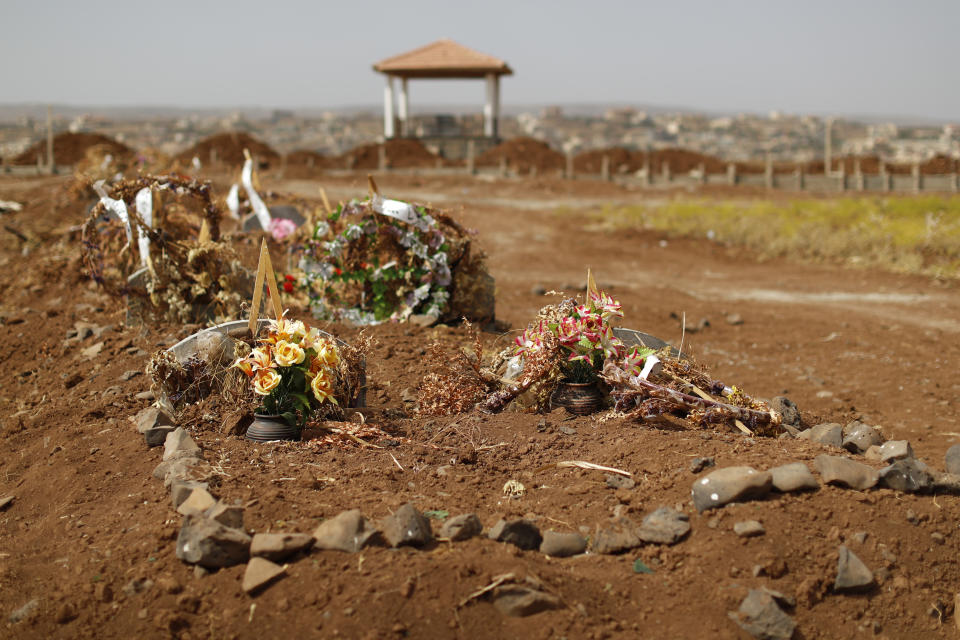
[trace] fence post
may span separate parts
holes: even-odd
[[[508,173],[508,169],[506,156],[501,156],[499,163],[499,173],[501,178],[506,178]]]
[[[668,184],[671,182],[671,172],[669,162],[665,160],[662,165],[662,173],[665,183]]]
[[[287,168],[287,154],[283,153],[281,156],[281,161],[280,174],[279,176],[281,179],[285,177],[285,173]]]
[[[920,170],[920,166],[919,162],[914,162],[912,169],[913,185],[913,189],[915,193],[919,193],[922,189],[922,178]]]
[[[737,185],[737,176],[736,167],[735,163],[728,163],[727,168],[727,179],[728,185],[733,186]]]
[[[608,155],[603,155],[601,159],[601,181],[610,181],[610,159]]]
[[[765,179],[765,187],[769,190],[773,189],[773,171],[772,160],[771,156],[768,152],[765,159],[765,171],[764,175]]]
[[[798,166],[796,170],[796,187],[798,191],[803,191],[805,187],[805,180],[804,171],[802,166]]]
[[[650,151],[648,147],[644,152],[643,173],[643,186],[649,187],[651,183],[651,174]]]
[[[955,193],[960,191],[960,179],[958,179],[958,173],[954,172],[951,176],[951,191]]]
[[[881,191],[887,192],[891,190],[891,183],[889,175],[886,166],[885,162],[880,161],[879,166],[879,173],[881,180]]]
[[[574,155],[572,150],[568,150],[566,154],[566,164],[565,177],[570,180],[574,179]]]
[[[838,171],[839,191],[844,192],[847,190],[847,179],[845,163],[843,162],[841,157],[841,160]]]
[[[858,155],[854,160],[855,189],[862,192],[864,189],[865,183],[863,174],[861,169],[860,159]]]
[[[52,109],[51,105],[47,105],[47,120],[46,124],[47,142],[47,152],[48,170],[51,175],[56,173],[56,168],[54,154],[54,142],[52,120]]]
[[[705,163],[701,162],[698,167],[699,172],[700,176],[699,180],[701,184],[707,184],[707,176],[706,172]]]
[[[467,141],[467,147],[466,170],[468,174],[473,175],[475,174],[475,141],[471,139]]]
[[[387,157],[385,144],[381,144],[378,148],[378,170],[382,172],[387,169]]]

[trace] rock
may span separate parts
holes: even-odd
[[[841,447],[843,442],[843,427],[837,423],[823,423],[800,433],[797,438],[810,440],[810,441],[837,447]]]
[[[784,396],[776,396],[770,400],[770,408],[781,415],[783,425],[788,425],[799,429],[801,425],[801,417],[799,409],[793,401]]]
[[[795,621],[781,609],[774,597],[766,591],[752,588],[741,604],[737,612],[729,612],[729,617],[745,631],[758,640],[789,640],[793,636],[796,626]]]
[[[660,507],[644,518],[637,532],[638,537],[644,542],[660,544],[673,544],[681,540],[690,530],[689,517],[683,513],[667,507]]]
[[[176,479],[171,482],[170,490],[172,503],[175,509],[179,507],[190,495],[193,490],[199,488],[207,490],[209,489],[208,483]]]
[[[575,428],[565,425],[561,425],[556,429],[565,435],[572,436],[577,435],[577,431]]]
[[[164,450],[163,461],[166,461],[178,458],[193,457],[200,457],[201,451],[199,447],[193,440],[185,429],[178,427],[168,435],[164,444]]]
[[[868,590],[874,585],[874,577],[872,571],[854,554],[845,546],[841,545],[838,550],[839,557],[838,562],[837,576],[834,585],[834,591],[861,591]]]
[[[159,589],[165,593],[170,594],[180,594],[183,590],[183,585],[175,578],[169,574],[165,574],[158,577],[156,583]]]
[[[408,322],[416,326],[423,327],[430,327],[438,321],[438,316],[431,314],[411,314],[408,318]]]
[[[639,546],[643,543],[639,536],[639,526],[627,517],[621,516],[602,529],[598,526],[592,541],[592,549],[595,553],[608,554],[616,554]]]
[[[521,617],[535,614],[543,611],[562,608],[562,603],[557,597],[533,587],[520,584],[509,584],[496,587],[493,591],[492,597],[495,608],[503,614],[508,616]]]
[[[244,592],[251,595],[261,590],[280,577],[286,572],[284,568],[268,560],[261,557],[252,557],[246,567],[242,583],[242,588]]]
[[[177,541],[176,552],[178,558],[188,563],[201,565],[206,568],[218,568],[242,564],[248,560],[251,538],[243,531],[225,526],[221,523],[201,515],[185,516]]]
[[[155,398],[155,393],[151,390],[145,390],[147,391],[138,392],[134,397],[139,400],[153,401]]]
[[[152,448],[153,447],[164,445],[167,437],[174,429],[174,427],[158,427],[149,429],[143,433],[147,446]]]
[[[819,488],[819,484],[805,463],[800,462],[796,462],[769,469],[772,479],[772,486],[774,490],[785,493],[790,492],[808,490],[814,490]]]
[[[730,313],[725,315],[725,321],[729,324],[734,326],[743,324],[743,319],[741,315],[737,313]]]
[[[870,489],[878,483],[879,475],[875,469],[864,464],[845,458],[837,456],[819,455],[814,459],[814,466],[821,476],[823,482],[860,490]]]
[[[153,587],[154,583],[150,578],[133,578],[122,588],[122,592],[128,597],[132,597],[138,594],[149,591]]]
[[[197,458],[185,457],[162,462],[154,469],[153,476],[164,480],[165,487],[170,487],[174,480],[191,480],[202,482],[209,480],[214,474],[211,466],[204,461]]]
[[[898,440],[896,441],[888,441],[878,446],[878,459],[884,462],[889,462],[914,457],[914,453],[908,440]]]
[[[543,285],[535,285],[531,287],[530,292],[533,295],[542,295],[546,294],[547,290]]]
[[[765,530],[763,526],[759,521],[753,520],[748,520],[746,521],[741,521],[734,524],[733,529],[735,534],[740,537],[750,537],[765,535]]]
[[[8,618],[10,622],[15,624],[30,617],[39,607],[40,602],[39,599],[34,598],[29,601],[19,608],[11,612]]]
[[[94,597],[99,602],[108,603],[113,600],[113,593],[112,588],[108,583],[100,582],[96,584],[94,591]]]
[[[407,503],[402,506],[393,514],[384,519],[381,523],[381,530],[385,539],[391,547],[407,546],[422,547],[433,540],[432,530],[429,520],[424,516],[411,504]]]
[[[104,345],[102,341],[91,346],[86,348],[81,351],[81,355],[86,359],[92,359],[98,356],[102,352]]]
[[[960,475],[960,444],[955,444],[948,449],[945,455],[945,469],[946,473],[954,475]]]
[[[508,520],[501,519],[488,533],[489,538],[500,542],[509,543],[525,550],[534,550],[539,549],[542,539],[539,529],[530,521],[523,519]]]
[[[182,515],[197,515],[202,514],[215,504],[218,501],[203,487],[194,487],[188,496],[175,510]]]
[[[227,527],[243,530],[243,507],[239,505],[228,505],[221,502],[218,502],[205,512],[204,516],[209,519],[213,520]]]
[[[454,541],[461,541],[466,540],[480,534],[482,530],[482,525],[478,517],[472,513],[455,516],[445,521],[440,530],[440,537]]]
[[[167,433],[174,430],[175,426],[171,417],[163,411],[157,407],[151,406],[140,411],[135,418],[135,422],[138,432],[145,435],[149,447],[158,446],[164,443]]]
[[[611,488],[616,489],[624,489],[629,490],[635,488],[635,481],[631,478],[616,474],[607,474],[605,477],[606,485]]]
[[[128,381],[143,374],[143,372],[139,370],[127,370],[118,378],[122,381]]]
[[[552,531],[547,531],[543,534],[543,538],[539,548],[540,552],[548,556],[555,557],[567,557],[577,555],[582,553],[586,550],[587,540],[578,533],[563,533]]]
[[[696,457],[691,461],[689,469],[692,473],[696,474],[707,468],[714,467],[715,465],[715,459],[712,457]]]
[[[942,492],[956,495],[960,494],[960,475],[945,473],[933,473],[933,491]]]
[[[870,446],[883,444],[883,436],[877,430],[870,426],[854,421],[847,425],[843,431],[844,435],[842,443],[843,448],[853,453],[864,453]]]
[[[714,508],[721,507],[731,502],[741,501],[762,497],[768,494],[772,485],[771,473],[765,472],[759,472],[748,466],[735,466],[717,470],[698,480],[693,485],[692,494],[695,506],[699,512]]]
[[[257,533],[252,538],[249,554],[253,557],[262,557],[272,561],[279,562],[300,552],[308,550],[314,543],[313,535],[301,533]]]
[[[57,624],[65,624],[77,618],[79,614],[76,606],[69,602],[64,602],[58,609],[54,619]]]
[[[879,482],[881,486],[899,491],[913,493],[923,493],[931,490],[934,483],[933,477],[924,463],[912,458],[908,458],[895,461],[890,465],[880,470],[879,475]]]
[[[379,532],[372,528],[359,510],[349,510],[341,513],[329,520],[322,522],[313,532],[315,548],[322,549],[339,550],[349,552],[358,552],[364,547],[374,542],[379,536]]]
[[[2,498],[0,498],[0,511],[4,510],[12,504],[15,498],[13,495],[9,495]]]

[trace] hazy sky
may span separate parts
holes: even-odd
[[[501,85],[503,104],[601,102],[675,105],[707,110],[916,115],[960,121],[960,0],[805,0],[716,0],[605,2],[583,0],[454,2],[425,0],[302,2],[287,0],[208,2],[114,0],[88,1],[0,0],[0,103],[47,102],[98,105],[165,105],[235,107],[331,107],[381,102],[383,81],[370,67],[374,62],[445,37],[506,60],[516,72]],[[482,82],[416,81],[411,83],[411,107],[416,113],[418,102],[481,103]]]

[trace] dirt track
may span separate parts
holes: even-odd
[[[746,464],[762,469],[827,453],[825,446],[800,441],[743,437],[735,432],[664,430],[625,421],[509,413],[423,420],[412,416],[405,399],[425,371],[424,349],[434,338],[453,345],[469,340],[463,329],[381,326],[372,333],[380,341],[369,358],[368,420],[398,435],[400,445],[381,450],[303,444],[257,445],[219,433],[227,408],[212,400],[184,418],[222,474],[214,493],[246,504],[246,529],[306,532],[343,509],[358,508],[375,520],[405,504],[457,514],[474,511],[487,528],[501,517],[530,517],[543,529],[592,532],[618,509],[638,519],[659,506],[677,506],[690,515],[691,535],[675,546],[647,545],[626,554],[554,559],[481,538],[419,550],[370,548],[357,555],[321,551],[291,562],[287,576],[254,600],[241,592],[242,565],[200,577],[173,555],[180,520],[160,482],[150,476],[160,453],[147,449],[127,418],[149,403],[133,396],[149,386],[143,374],[121,381],[124,372],[142,370],[149,355],[190,332],[190,328],[122,329],[122,309],[78,277],[76,239],[67,232],[82,212],[56,209],[55,192],[64,179],[0,180],[0,200],[20,200],[28,207],[2,221],[39,244],[24,243],[5,231],[0,246],[0,362],[0,439],[7,452],[0,460],[0,496],[15,495],[15,502],[0,513],[0,619],[35,598],[37,610],[3,630],[8,637],[314,637],[507,638],[746,637],[728,617],[749,589],[764,585],[796,597],[797,638],[957,638],[952,602],[960,586],[960,500],[955,496],[914,496],[883,489],[861,492],[825,486],[813,493],[782,495],[698,515],[689,503],[692,457],[714,456],[718,467]],[[387,195],[438,194],[463,223],[476,229],[497,283],[497,316],[517,330],[545,301],[534,287],[572,291],[581,285],[587,266],[624,305],[628,325],[678,343],[686,316],[685,343],[716,377],[760,397],[787,395],[803,410],[806,423],[859,421],[882,426],[887,438],[910,440],[918,457],[941,470],[945,450],[960,439],[956,370],[960,362],[960,304],[953,284],[834,266],[755,261],[749,254],[699,239],[670,239],[654,232],[587,229],[569,209],[557,215],[552,204],[644,198],[606,185],[542,181],[498,183],[391,176],[377,179]],[[525,618],[504,618],[484,599],[457,606],[470,594],[505,572],[537,576],[566,606]],[[831,593],[839,544],[846,544],[878,574],[878,585],[865,595]],[[637,488],[613,490],[596,471],[545,469],[559,460],[587,460],[633,472]],[[114,327],[78,343],[64,344],[65,333],[78,321]],[[364,193],[364,178],[326,182],[333,199]],[[744,519],[761,520],[766,535],[740,539],[730,529]],[[529,488],[520,500],[505,499],[501,487],[512,478]],[[315,184],[272,184],[278,190],[307,192]],[[140,577],[153,583],[140,594],[124,587]],[[652,576],[632,572],[638,556],[656,572]],[[88,359],[81,350],[103,341],[101,353]],[[507,337],[487,334],[488,349]],[[355,330],[332,327],[349,341]],[[76,372],[83,380],[64,384]]]

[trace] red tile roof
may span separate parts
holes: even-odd
[[[441,39],[422,47],[382,60],[373,66],[374,70],[386,74],[409,77],[460,78],[481,77],[487,74],[509,75],[513,73],[505,61],[473,50],[449,39]]]

